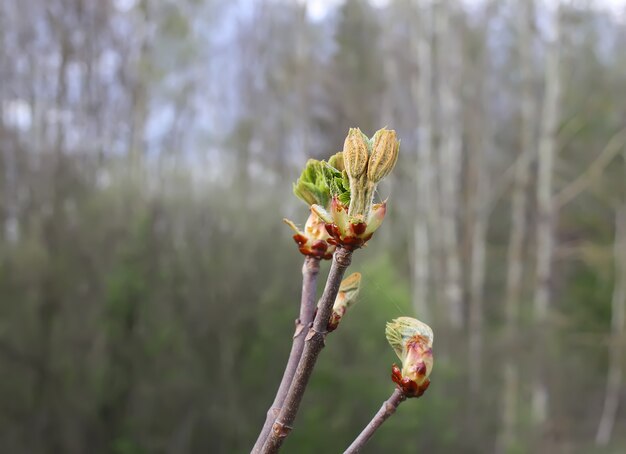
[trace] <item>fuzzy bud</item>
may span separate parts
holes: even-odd
[[[351,179],[358,179],[366,172],[369,156],[370,144],[368,138],[361,132],[359,128],[350,128],[348,135],[345,139],[343,153],[344,163],[345,169]]]
[[[384,128],[376,132],[373,138],[372,152],[368,162],[367,176],[370,181],[374,183],[378,183],[392,171],[397,161],[399,152],[399,143],[395,131]]]

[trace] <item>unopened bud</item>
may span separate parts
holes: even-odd
[[[344,144],[343,155],[345,168],[348,174],[351,179],[357,179],[366,172],[368,163],[370,147],[369,139],[361,132],[359,128],[350,128],[348,135],[345,140]]]
[[[393,169],[397,161],[399,150],[399,142],[397,139],[395,131],[384,128],[376,132],[373,138],[372,152],[368,162],[367,175],[368,179],[373,183],[377,183],[389,174]]]
[[[349,308],[356,303],[361,281],[361,274],[357,272],[352,274],[341,282],[339,290],[333,306],[333,311],[328,326],[328,331],[332,331],[336,329],[338,325],[348,308]]]

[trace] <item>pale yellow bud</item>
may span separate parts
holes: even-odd
[[[348,135],[344,141],[343,157],[345,169],[351,179],[357,179],[364,174],[367,168],[370,147],[368,138],[361,132],[359,128],[350,128]]]
[[[390,173],[393,169],[397,161],[399,152],[399,143],[395,131],[384,128],[374,133],[372,151],[369,161],[367,171],[367,177],[372,183],[377,183]]]

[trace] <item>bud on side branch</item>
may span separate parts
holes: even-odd
[[[386,338],[402,362],[402,371],[394,364],[392,368],[392,379],[407,397],[420,397],[426,390],[430,383],[429,377],[433,367],[433,355],[432,351],[433,335],[432,329],[424,323],[416,319],[407,317],[400,317],[386,324]]]
[[[360,287],[361,277],[360,273],[357,272],[352,274],[341,282],[338,294],[333,305],[333,311],[328,326],[328,331],[330,332],[336,329],[348,309],[349,308],[356,303]]]

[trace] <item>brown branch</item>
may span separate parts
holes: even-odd
[[[344,452],[344,454],[354,454],[359,452],[373,435],[376,430],[392,415],[394,414],[399,404],[406,399],[406,395],[398,388],[396,388],[388,400],[384,402],[379,410],[368,424],[348,448]]]
[[[299,317],[296,321],[296,326],[291,350],[287,364],[284,371],[282,379],[274,400],[268,412],[264,425],[252,450],[255,454],[259,452],[268,436],[272,426],[281,409],[294,376],[304,348],[306,329],[310,327],[314,317],[315,309],[316,286],[320,265],[320,259],[308,256],[306,256],[302,269],[302,289],[300,311]]]
[[[324,291],[318,306],[318,311],[313,324],[306,337],[304,350],[284,403],[261,452],[264,454],[277,452],[290,431],[298,410],[301,401],[318,356],[324,346],[325,337],[327,333],[327,325],[332,312],[332,308],[344,274],[351,262],[352,251],[338,247],[333,257],[332,265],[329,273]]]

